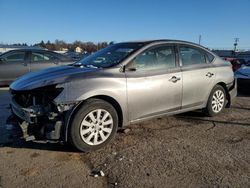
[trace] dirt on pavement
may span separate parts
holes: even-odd
[[[250,95],[241,96],[237,97],[230,109],[226,109],[221,115],[212,118],[206,117],[199,111],[191,112],[174,116],[164,117],[129,126],[130,131],[126,133],[119,132],[113,142],[100,150],[88,153],[81,153],[68,146],[57,143],[33,142],[34,141],[25,142],[19,139],[15,133],[15,128],[6,126],[5,121],[10,112],[8,108],[9,98],[7,88],[0,88],[0,95],[0,187],[84,187],[205,187],[250,187]],[[104,176],[93,177],[93,172],[99,172],[104,171]]]

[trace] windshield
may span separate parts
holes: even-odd
[[[105,68],[114,66],[118,64],[124,59],[137,50],[144,45],[142,44],[144,43],[119,43],[107,47],[103,49],[98,51],[91,55],[87,57],[82,59],[74,64],[74,65],[78,65],[94,67],[101,68]]]

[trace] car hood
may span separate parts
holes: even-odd
[[[238,78],[246,78],[250,79],[250,66],[242,65],[240,69],[238,69],[235,73],[235,77]]]
[[[55,67],[41,70],[42,71],[32,72],[24,75],[16,80],[10,85],[10,89],[13,90],[19,91],[24,90],[29,90],[33,89],[50,85],[58,84],[70,81],[76,79],[80,79],[84,77],[90,73],[95,72],[99,70],[98,68],[88,68],[84,67],[84,68],[80,67],[70,66],[57,66],[59,67]]]

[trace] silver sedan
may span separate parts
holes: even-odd
[[[210,116],[218,115],[226,107],[230,107],[231,101],[236,95],[236,85],[231,65],[204,47],[189,42],[170,40],[153,40],[155,41],[127,42],[114,44],[87,57],[72,65],[47,69],[25,75],[11,84],[10,88],[12,95],[11,109],[15,116],[29,124],[32,128],[34,135],[40,138],[58,140],[69,142],[78,149],[84,151],[94,150],[104,146],[113,138],[118,128],[123,126],[159,116],[175,114],[200,109]]]

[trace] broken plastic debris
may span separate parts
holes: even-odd
[[[103,171],[101,169],[100,174],[103,178],[105,175]]]
[[[102,170],[100,171],[96,171],[92,172],[93,177],[97,177],[101,176],[104,177],[105,175],[103,171]]]
[[[123,130],[123,133],[127,134],[127,133],[131,131],[131,129],[127,128]]]
[[[35,140],[35,137],[32,135],[27,137],[26,136],[25,141],[31,141]]]
[[[119,161],[121,161],[126,157],[123,156],[119,158]]]

